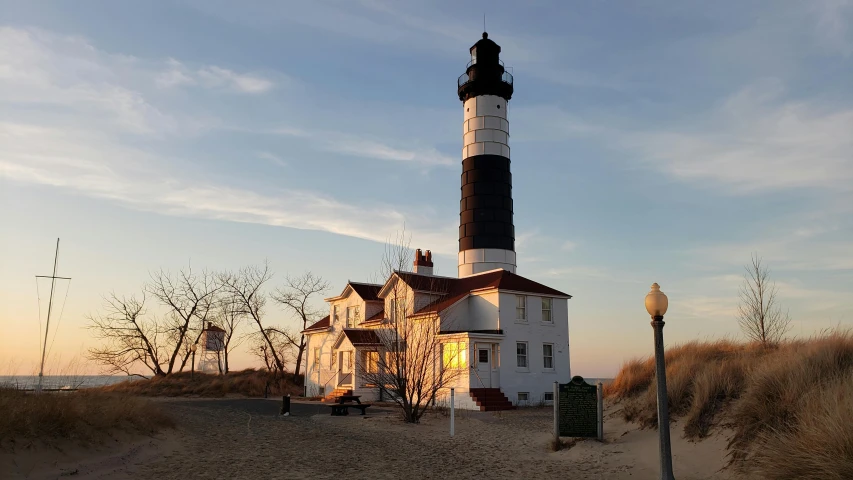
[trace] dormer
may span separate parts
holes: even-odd
[[[382,300],[376,296],[382,285],[355,282],[348,282],[340,295],[324,299],[330,306],[330,324],[334,329],[343,328],[355,328],[367,319],[378,313],[382,308]]]

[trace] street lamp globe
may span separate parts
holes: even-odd
[[[663,317],[667,311],[668,305],[668,297],[660,290],[660,286],[656,283],[653,283],[650,291],[645,298],[645,306],[651,317]]]
[[[197,344],[192,344],[190,348],[191,352],[194,353],[197,351]]]

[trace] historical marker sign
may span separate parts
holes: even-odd
[[[572,382],[565,384],[559,384],[558,390],[559,414],[559,435],[567,437],[598,437],[598,413],[597,386],[586,383],[581,376],[572,377]]]

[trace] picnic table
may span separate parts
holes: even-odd
[[[365,415],[365,410],[372,405],[368,404],[361,404],[359,395],[342,395],[337,398],[336,403],[328,405],[331,409],[331,416],[341,416],[348,415],[348,410],[350,407],[358,409],[361,411],[361,415]]]

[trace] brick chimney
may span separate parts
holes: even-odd
[[[430,249],[425,251],[427,252],[423,253],[421,249],[417,249],[415,254],[414,265],[414,273],[425,275],[433,275],[433,263]]]

